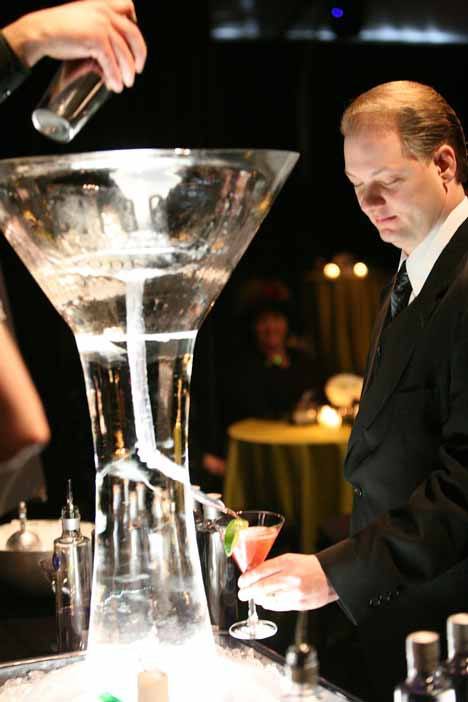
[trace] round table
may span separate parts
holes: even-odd
[[[328,518],[337,515],[350,513],[352,506],[352,488],[343,478],[343,466],[350,430],[348,426],[333,428],[317,425],[296,426],[282,421],[247,419],[231,425],[228,430],[229,444],[224,491],[224,502],[235,510],[261,508],[277,511],[285,516],[287,524],[296,525],[299,535],[299,545],[303,553],[310,553],[316,550],[318,526]]]

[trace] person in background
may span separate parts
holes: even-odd
[[[319,401],[322,396],[324,380],[319,364],[307,351],[291,345],[287,304],[266,299],[258,301],[250,313],[250,344],[234,361],[232,365],[224,374],[223,402],[225,406],[225,420],[227,425],[238,420],[251,417],[256,418],[289,419],[294,408],[304,392],[309,391],[311,397]]]
[[[393,285],[387,291],[375,327],[359,410],[349,442],[344,474],[355,490],[349,537],[314,555],[288,554],[270,560],[239,578],[241,600],[253,598],[267,610],[317,609],[336,601],[352,624],[353,636],[339,662],[343,670],[350,662],[362,687],[353,691],[369,702],[391,702],[394,688],[406,675],[405,639],[409,632],[424,629],[437,631],[444,641],[447,616],[467,608],[468,576],[468,202],[463,185],[468,179],[468,163],[465,137],[457,114],[435,90],[419,83],[399,81],[382,84],[359,96],[345,111],[342,122],[346,174],[355,191],[359,205],[376,228],[382,241],[397,247],[400,261]],[[361,656],[352,660],[351,643]]]
[[[106,85],[111,91],[119,92],[133,84],[136,74],[143,70],[147,52],[145,41],[136,23],[135,9],[131,0],[81,0],[26,14],[0,31],[0,102],[6,99],[28,76],[32,67],[45,55],[58,60],[88,58],[95,60],[100,67]],[[21,466],[50,440],[50,430],[41,402],[6,321],[5,313],[0,300],[0,479]]]
[[[306,391],[310,400],[322,401],[325,379],[318,361],[306,350],[291,341],[287,298],[279,301],[275,296],[256,294],[254,300],[248,301],[243,312],[247,317],[248,339],[241,343],[240,348],[217,350],[217,364],[213,364],[213,354],[203,353],[203,344],[197,344],[194,360],[194,373],[192,381],[193,417],[191,439],[195,446],[191,455],[195,456],[201,453],[196,474],[201,482],[221,492],[225,466],[225,457],[227,449],[227,430],[230,424],[245,418],[282,419],[288,420],[298,402]],[[242,336],[240,324],[232,340],[233,345]],[[201,413],[199,403],[203,395],[206,408]],[[201,449],[194,439],[202,436]],[[272,284],[264,287],[276,291],[276,286]],[[200,372],[203,357],[205,361],[204,372]]]

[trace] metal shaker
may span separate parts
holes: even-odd
[[[203,520],[196,521],[197,536],[204,584],[206,593],[211,624],[220,632],[228,631],[231,624],[238,620],[237,579],[238,575],[236,567],[232,559],[227,557],[224,551],[223,536],[217,521],[221,516],[220,511],[213,507],[202,504]],[[215,499],[221,499],[222,495],[212,493],[208,496]]]

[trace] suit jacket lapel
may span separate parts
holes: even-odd
[[[395,389],[412,356],[421,332],[455,278],[457,272],[465,263],[468,251],[468,220],[466,220],[456,232],[437,260],[423,288],[417,298],[388,325],[383,329],[385,319],[389,303],[390,291],[387,295],[379,315],[375,336],[371,349],[371,358],[355,427],[350,439],[349,450],[360,439],[362,429],[370,426]],[[383,347],[382,361],[373,379],[371,374],[379,341]]]
[[[390,301],[392,288],[393,288],[393,281],[386,289],[382,297],[383,301],[377,316],[376,322],[374,326],[371,345],[369,353],[369,357],[362,394],[364,396],[372,377],[376,359],[377,351],[382,333],[389,310]]]
[[[367,429],[384,405],[396,386],[412,355],[422,327],[421,301],[417,299],[403,311],[383,330],[380,340],[383,350],[382,358],[378,370],[361,399],[359,414],[359,423]]]

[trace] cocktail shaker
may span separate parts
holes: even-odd
[[[214,507],[202,504],[203,521],[196,521],[197,537],[203,577],[211,624],[220,632],[228,631],[231,624],[237,620],[238,616],[237,581],[238,574],[234,562],[225,554],[222,534],[217,521],[221,516],[221,512]],[[222,495],[211,493],[208,497],[221,500]]]

